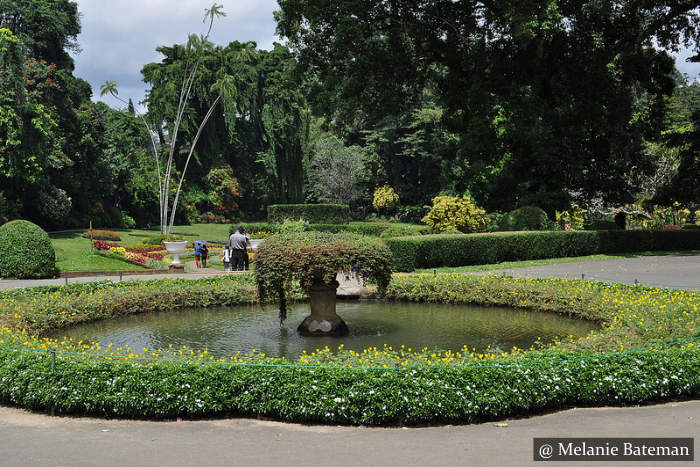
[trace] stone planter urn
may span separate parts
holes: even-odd
[[[265,239],[250,239],[250,245],[253,250],[257,250],[260,245],[264,240]]]
[[[169,254],[173,256],[172,265],[181,264],[179,257],[179,255],[184,254],[187,245],[187,241],[176,241],[166,242],[164,241],[163,243],[165,247]]]
[[[317,282],[308,289],[310,303],[311,313],[297,328],[297,332],[303,336],[343,336],[347,335],[349,331],[347,326],[343,319],[336,314],[336,293],[338,285],[337,280],[330,284],[326,284],[321,282]]]

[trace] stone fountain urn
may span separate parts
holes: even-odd
[[[291,299],[296,300],[304,299],[298,295],[299,285],[308,297],[310,313],[296,329],[301,336],[343,336],[348,334],[349,329],[346,323],[336,312],[337,274],[341,271],[347,273],[355,271],[358,277],[371,280],[377,284],[380,294],[387,288],[391,275],[391,253],[380,239],[348,234],[335,234],[316,232],[278,234],[268,239],[258,248],[255,258],[255,276],[261,303],[275,299],[279,304],[280,318],[282,322],[286,319],[287,302]]]
[[[344,336],[348,334],[349,330],[345,322],[336,312],[336,295],[338,283],[335,279],[332,283],[328,284],[319,281],[315,284],[311,285],[308,290],[311,314],[305,318],[303,322],[298,326],[297,331],[301,336]]]
[[[164,241],[163,243],[165,247],[169,254],[173,256],[172,265],[182,264],[179,258],[179,255],[184,254],[187,246],[187,241]]]

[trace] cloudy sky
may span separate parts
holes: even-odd
[[[185,42],[188,33],[206,33],[206,27],[202,22],[204,9],[211,6],[213,0],[77,0],[81,14],[82,33],[77,38],[83,52],[74,55],[76,68],[74,75],[87,80],[93,87],[93,99],[100,99],[98,88],[108,80],[117,81],[120,96],[125,99],[132,98],[135,104],[144,99],[146,86],[141,80],[140,70],[147,63],[159,61],[163,57],[154,50],[158,46]],[[281,41],[275,35],[275,24],[272,13],[277,7],[277,0],[219,0],[228,16],[216,20],[211,38],[213,43],[225,45],[232,41],[255,41],[260,48],[270,49],[274,41]],[[685,51],[676,59],[677,67],[693,79],[700,75],[700,64],[691,64],[683,61],[691,52]],[[113,107],[124,107],[121,103],[106,95],[104,101]]]

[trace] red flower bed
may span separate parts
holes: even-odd
[[[664,225],[664,229],[667,230],[681,230],[681,226],[679,225],[674,225],[666,224],[668,225]]]

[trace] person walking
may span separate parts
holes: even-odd
[[[247,237],[242,234],[242,227],[235,227],[235,232],[229,236],[229,241],[232,251],[232,270],[244,270],[245,266],[245,256],[247,256],[247,245],[248,241]]]
[[[202,267],[205,268],[207,267],[207,261],[209,254],[208,248],[206,243],[202,243],[201,248],[201,259]]]

